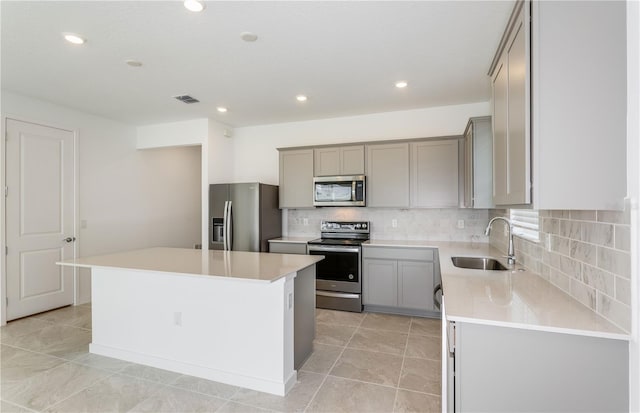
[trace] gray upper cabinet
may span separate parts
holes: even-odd
[[[493,140],[492,140],[491,117],[472,117],[467,124],[464,136],[464,206],[468,208],[476,208],[485,209],[493,207],[493,186],[492,167],[493,163],[492,148]]]
[[[280,150],[279,157],[279,179],[280,177],[279,204],[279,208],[309,208],[313,207],[313,162],[314,157],[313,149],[305,149],[301,150]]]
[[[410,206],[409,185],[409,143],[376,144],[367,145],[366,173],[367,177],[367,207],[394,207],[405,208]]]
[[[491,73],[492,78],[494,134],[493,151],[493,200],[496,205],[529,204],[531,200],[531,182],[529,108],[529,42],[530,32],[528,3],[518,2],[507,32],[509,34],[504,40],[503,47],[496,64]]]
[[[365,170],[365,162],[364,145],[352,145],[348,146],[343,146],[319,148],[314,149],[314,176],[358,175],[364,174]]]
[[[459,139],[448,139],[446,140],[428,140],[411,143],[411,207],[418,208],[453,208],[458,207],[459,199]]]
[[[627,113],[626,2],[619,1],[541,2],[532,2],[532,103],[534,205],[539,209],[623,209],[626,192],[626,125]]]
[[[517,1],[490,70],[493,98],[493,197],[496,205],[513,205],[532,204],[537,209],[623,209],[626,192],[626,108],[627,101],[626,44],[626,2],[601,1],[587,2],[571,2]]]

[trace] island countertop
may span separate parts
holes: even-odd
[[[141,271],[151,271],[198,277],[207,276],[259,282],[273,282],[285,276],[315,264],[325,258],[320,256],[265,253],[234,251],[222,251],[158,247],[97,256],[93,256],[57,262],[61,265],[77,267],[94,268],[125,269]]]

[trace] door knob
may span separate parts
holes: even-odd
[[[66,242],[69,243],[73,242],[77,239],[74,237],[68,237],[62,240]]]

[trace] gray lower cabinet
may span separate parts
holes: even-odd
[[[438,315],[438,311],[433,307],[433,291],[434,285],[439,279],[437,257],[433,249],[413,248],[395,248],[369,247],[363,246],[363,304],[366,311],[371,311],[432,316]]]
[[[269,253],[295,254],[299,254],[303,255],[307,254],[307,243],[296,242],[270,241],[269,244]]]
[[[449,384],[442,399],[447,401],[447,412],[600,412],[628,411],[629,390],[627,385],[629,365],[628,341],[622,340],[459,322],[447,322],[448,333],[442,336],[450,353],[444,355],[443,360],[447,366]]]
[[[369,305],[393,307],[398,307],[398,269],[396,260],[370,259],[364,259],[363,264],[363,303],[365,306]]]

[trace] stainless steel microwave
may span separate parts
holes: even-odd
[[[337,176],[315,177],[313,181],[314,206],[366,206],[366,179],[364,175],[357,175],[353,176]]]

